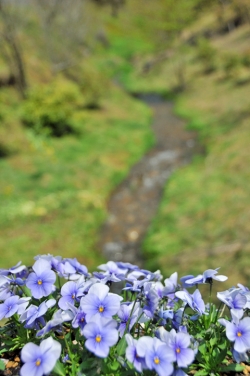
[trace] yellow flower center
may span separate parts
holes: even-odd
[[[72,299],[75,299],[75,294],[72,294]]]
[[[84,322],[85,318],[83,317],[79,320],[82,322]]]
[[[103,306],[99,306],[99,309],[98,309],[101,314],[104,310],[104,307]]]
[[[157,357],[154,358],[154,363],[158,365],[160,363],[160,359]]]
[[[37,282],[39,286],[40,285],[43,283],[42,280],[39,279]]]
[[[238,338],[239,337],[243,336],[242,335],[242,334],[239,330],[237,333]]]
[[[39,366],[41,364],[41,360],[39,359],[37,359],[36,364],[35,362],[36,366]]]
[[[100,335],[97,335],[95,339],[96,341],[96,342],[100,343],[102,338],[101,337]]]
[[[176,351],[178,353],[182,352],[181,351],[180,348],[177,348]]]

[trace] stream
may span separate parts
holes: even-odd
[[[165,100],[160,96],[155,94],[138,95],[138,98],[152,108],[154,114],[152,125],[152,130],[155,136],[156,141],[154,147],[150,150],[132,167],[127,177],[116,189],[111,196],[108,203],[108,217],[101,230],[99,246],[107,260],[129,262],[142,267],[143,265],[142,242],[152,221],[156,214],[162,197],[164,187],[173,171],[182,166],[190,162],[193,154],[197,152],[198,148],[195,132],[186,130],[186,124],[184,120],[176,116],[173,111],[173,103]]]

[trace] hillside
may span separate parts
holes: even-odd
[[[177,270],[181,273],[201,273],[204,269],[221,267],[220,272],[229,276],[228,287],[238,282],[249,283],[250,271],[248,260],[250,249],[249,231],[250,215],[249,167],[250,157],[249,143],[250,127],[250,67],[249,63],[250,53],[249,46],[250,26],[248,22],[227,33],[211,33],[211,38],[199,40],[195,46],[188,46],[183,54],[183,46],[175,52],[175,60],[183,65],[184,90],[176,98],[175,112],[185,118],[189,128],[197,131],[200,142],[204,149],[204,154],[195,157],[192,164],[174,173],[169,184],[165,188],[164,196],[158,214],[153,223],[144,244],[148,267],[161,267],[166,274]],[[162,73],[166,79],[166,85],[169,91],[179,85],[173,61],[163,63]],[[213,30],[214,22],[212,15],[208,14],[186,31],[185,37],[192,38],[195,34],[204,32],[203,24]]]
[[[176,114],[186,119],[188,128],[196,131],[203,153],[194,157],[192,163],[174,173],[166,187],[159,211],[144,241],[146,267],[155,269],[160,267],[166,276],[177,269],[180,274],[199,273],[208,268],[221,267],[221,273],[230,275],[229,285],[249,282],[250,271],[247,262],[250,247],[249,234],[250,198],[248,186],[250,157],[248,144],[250,121],[250,65],[248,4],[243,1],[229,1],[225,7],[215,1],[204,2],[200,0],[180,1],[161,0],[157,3],[127,0],[114,18],[109,6],[101,7],[89,1],[73,27],[66,29],[69,19],[56,17],[50,39],[41,27],[48,13],[24,8],[26,22],[20,22],[21,9],[14,11],[16,30],[26,68],[28,87],[23,98],[16,85],[8,81],[10,69],[3,54],[0,61],[0,117],[0,167],[1,175],[0,198],[0,244],[4,267],[14,264],[21,259],[25,263],[30,263],[33,256],[39,253],[51,253],[69,257],[77,257],[91,268],[103,258],[97,246],[99,230],[106,217],[107,201],[115,187],[127,174],[130,167],[155,143],[150,128],[152,115],[149,109],[130,94],[157,92],[174,101]],[[79,25],[83,25],[84,40],[79,42]]]

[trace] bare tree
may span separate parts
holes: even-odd
[[[23,98],[25,98],[25,94],[27,87],[27,83],[25,71],[24,61],[20,43],[16,29],[16,21],[15,12],[13,12],[13,4],[10,2],[4,0],[0,0],[0,17],[1,21],[0,38],[0,43],[2,55],[8,65],[10,70],[10,74],[13,78],[13,82],[15,82],[20,93]]]
[[[52,0],[48,1],[40,0],[33,0],[33,4],[35,4],[38,17],[40,21],[43,32],[44,40],[44,47],[47,53],[48,58],[51,63],[52,72],[56,73],[69,67],[77,63],[78,58],[83,56],[86,51],[85,37],[87,28],[84,9],[85,5],[85,0],[74,0],[74,3],[70,0]]]

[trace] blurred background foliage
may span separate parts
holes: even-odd
[[[250,214],[249,164],[250,160],[249,136],[250,126],[250,6],[249,0],[73,0],[0,0],[0,233],[1,267],[14,265],[19,259],[28,264],[32,263],[33,255],[46,253],[59,254],[65,257],[76,257],[91,269],[103,259],[98,246],[98,232],[107,215],[107,200],[114,189],[128,173],[129,169],[155,142],[150,128],[152,113],[146,105],[135,98],[136,93],[158,93],[174,101],[176,114],[187,119],[188,127],[197,131],[204,153],[194,158],[191,164],[175,172],[166,186],[160,207],[144,241],[143,247],[146,268],[160,268],[166,276],[177,269],[181,273],[199,273],[210,267],[222,266],[222,274],[230,274],[230,283],[249,282],[250,266],[248,259],[250,248],[249,232]]]

